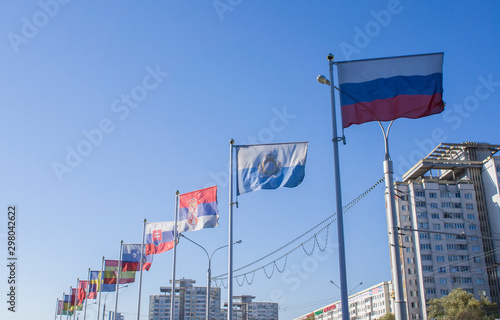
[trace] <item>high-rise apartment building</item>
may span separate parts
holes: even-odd
[[[498,270],[500,259],[500,242],[492,239],[500,239],[500,209],[499,188],[500,158],[493,156],[500,150],[500,146],[483,143],[463,143],[461,144],[440,144],[426,157],[413,166],[403,177],[402,181],[396,183],[396,190],[398,217],[401,235],[400,239],[405,292],[409,319],[427,319],[427,303],[430,299],[443,297],[455,288],[462,288],[471,293],[478,299],[484,296],[500,305]]]
[[[233,296],[234,301],[233,304],[234,311],[233,312],[233,320],[278,320],[278,303],[266,302],[254,302],[255,296],[247,295],[243,295],[239,296]],[[222,313],[223,319],[227,320],[227,309],[222,309]],[[224,303],[224,306],[227,307],[227,303]]]
[[[348,299],[349,303],[349,313],[351,319],[374,320],[378,319],[388,313],[392,313],[393,303],[393,299],[391,298],[392,288],[391,281],[381,283],[351,295]],[[295,319],[296,320],[342,320],[342,310],[340,300]]]
[[[207,287],[197,287],[193,286],[196,281],[189,279],[176,280],[174,303],[174,320],[202,320],[206,319],[206,299]],[[171,297],[172,287],[160,287],[161,295],[151,295],[149,306],[149,320],[170,320],[171,304]],[[221,320],[221,288],[210,288],[210,303],[211,307],[210,312],[210,320]]]

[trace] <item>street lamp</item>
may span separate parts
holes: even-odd
[[[105,318],[106,306],[106,302],[107,296],[113,291],[111,291],[107,293],[104,300],[103,311],[103,316],[102,320],[106,319]],[[121,287],[118,289],[121,289],[129,286],[127,285]]]
[[[363,284],[363,282],[360,282],[360,283],[355,286],[355,287],[349,291],[349,296],[353,290],[354,292],[354,289],[355,289],[359,286]]]
[[[359,286],[363,284],[363,282],[361,282],[354,287],[354,288],[349,291],[348,295],[350,295],[354,289],[355,289]],[[334,285],[338,288],[340,289],[340,288],[336,283],[331,280],[330,279],[330,283]]]
[[[180,234],[180,236],[191,242],[201,248],[206,253],[208,261],[207,282],[206,303],[206,320],[210,320],[210,295],[211,275],[211,261],[213,256],[215,252],[221,249],[228,247],[230,245],[226,245],[216,248],[210,255],[204,247],[182,234]],[[238,244],[242,243],[242,240],[238,240],[232,244]]]

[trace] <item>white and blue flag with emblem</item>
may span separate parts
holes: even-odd
[[[305,174],[305,165],[307,153],[308,142],[296,142],[294,143],[268,144],[234,146],[236,147],[237,174],[237,193],[238,195],[263,189],[275,189],[283,187],[293,188],[297,186],[303,181]]]

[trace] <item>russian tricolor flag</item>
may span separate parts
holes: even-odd
[[[443,90],[442,79],[443,53],[428,54],[342,62],[337,62],[343,129],[353,124],[360,124],[372,121],[388,121],[403,117],[414,119],[423,117],[442,112],[444,108],[442,97]]]

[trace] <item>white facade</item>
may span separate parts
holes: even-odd
[[[425,179],[420,182],[398,183],[396,195],[398,200],[399,219],[398,224],[401,228],[402,264],[404,272],[407,306],[409,311],[408,319],[426,319],[426,302],[431,299],[444,297],[455,288],[462,288],[480,298],[480,296],[490,296],[483,247],[473,184],[467,181],[454,183],[433,179]],[[405,228],[419,231],[404,231]]]
[[[500,157],[491,157],[485,164],[482,171],[482,177],[487,208],[490,227],[492,231],[491,234],[493,238],[500,238],[500,197],[499,193],[500,187]],[[500,262],[500,241],[493,241],[493,249],[495,253],[495,261]]]
[[[476,300],[483,296],[498,304],[500,300],[500,285],[497,271],[500,260],[500,243],[491,239],[500,237],[499,181],[500,159],[492,156],[500,150],[500,146],[483,143],[466,142],[461,144],[440,144],[426,157],[413,166],[403,177],[403,182],[396,182],[396,194],[399,225],[402,229],[400,238],[403,273],[408,313],[408,319],[427,319],[427,303],[430,299],[443,297],[457,287],[474,294]]]
[[[243,295],[241,296],[234,296],[233,309],[234,307],[233,316],[233,320],[278,320],[278,304],[270,302],[255,302],[252,300],[256,297],[249,295]],[[222,312],[224,320],[227,320],[227,309],[223,309]],[[224,306],[227,307],[227,303],[224,303]]]
[[[195,281],[190,279],[183,279],[181,280],[176,280],[176,295],[174,298],[174,320],[206,320],[206,287],[193,287]],[[150,295],[149,320],[170,320],[171,292],[171,287],[161,287],[159,291],[165,294],[159,295]],[[210,320],[221,320],[220,297],[220,288],[211,288],[211,301]]]
[[[393,303],[391,296],[392,290],[393,292],[391,281],[387,282],[384,282],[349,296],[349,307],[350,319],[371,320],[379,319],[387,313],[392,313]],[[295,319],[296,320],[342,320],[341,310],[342,311],[340,300],[331,304]]]

